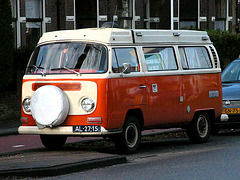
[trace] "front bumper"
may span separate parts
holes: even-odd
[[[115,129],[107,130],[103,127],[101,127],[101,132],[73,132],[73,127],[71,126],[59,126],[57,127],[40,129],[36,126],[20,126],[18,129],[19,134],[39,135],[41,134],[50,135],[61,135],[78,136],[101,136],[115,134],[120,133],[123,131],[120,129]]]
[[[231,128],[235,129],[238,128],[236,129],[240,128],[240,115],[238,114],[222,114],[220,118],[220,119],[221,120],[216,122],[213,124],[221,128],[226,129]]]

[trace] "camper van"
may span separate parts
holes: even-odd
[[[22,83],[22,110],[21,125],[19,129],[19,134],[39,134],[44,146],[48,148],[59,148],[63,146],[68,136],[99,136],[111,138],[118,149],[125,153],[134,153],[140,145],[142,131],[148,129],[170,128],[177,127],[185,130],[191,142],[196,143],[203,143],[209,139],[211,127],[215,120],[221,117],[222,107],[221,70],[217,53],[207,33],[202,31],[174,30],[131,30],[112,28],[97,28],[95,29],[85,29],[50,32],[43,34],[29,61]]]

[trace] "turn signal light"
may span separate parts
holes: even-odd
[[[21,123],[28,123],[29,119],[28,121],[28,117],[21,117],[20,119]]]
[[[93,124],[97,124],[102,123],[102,121],[101,117],[88,117],[87,119],[87,123]]]

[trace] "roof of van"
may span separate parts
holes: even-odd
[[[193,44],[202,43],[211,43],[210,39],[205,31],[175,30],[159,30],[137,29],[131,30],[127,29],[109,28],[92,28],[90,29],[68,30],[48,32],[43,34],[39,41],[39,44],[58,41],[90,41],[111,44],[145,44],[178,43],[195,43]]]

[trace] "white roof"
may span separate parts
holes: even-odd
[[[97,42],[109,44],[152,44],[152,43],[156,44],[177,43],[175,44],[182,43],[191,43],[195,44],[202,43],[211,43],[210,39],[205,31],[201,31],[179,30],[151,30],[143,29],[145,30],[139,29],[131,30],[112,28],[94,28],[90,29],[69,30],[59,31],[55,31],[42,34],[44,35],[39,39],[39,44],[58,41],[82,41]]]

